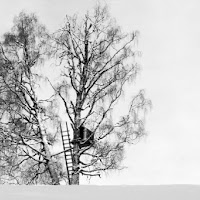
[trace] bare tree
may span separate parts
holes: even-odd
[[[3,40],[0,46],[0,133],[0,160],[1,182],[4,183],[27,184],[35,184],[39,183],[46,184],[59,184],[59,173],[63,171],[58,158],[51,153],[51,147],[56,141],[57,128],[56,123],[57,116],[53,112],[53,97],[44,100],[40,99],[38,94],[39,82],[42,78],[38,72],[38,67],[44,59],[46,43],[48,39],[46,36],[46,30],[44,26],[39,23],[37,17],[33,14],[27,14],[22,12],[14,20],[14,25],[11,32],[4,34]],[[51,128],[50,123],[55,125]]]
[[[130,34],[124,34],[116,23],[109,15],[107,7],[96,6],[92,14],[88,13],[81,19],[76,16],[71,17],[67,15],[65,25],[54,34],[55,54],[57,60],[62,68],[62,82],[55,90],[62,100],[65,106],[67,117],[66,121],[70,121],[73,134],[73,172],[71,184],[79,184],[79,175],[95,176],[99,176],[102,171],[113,169],[119,169],[124,153],[124,147],[127,143],[131,143],[145,134],[144,124],[144,110],[150,105],[150,101],[145,99],[143,90],[133,97],[130,103],[130,108],[127,115],[120,117],[118,121],[111,119],[113,110],[123,93],[124,86],[136,79],[139,68],[135,60],[137,52],[134,49],[134,45],[137,39],[137,31]],[[91,134],[84,142],[81,138],[81,128],[89,129]],[[90,145],[83,144],[90,141]]]

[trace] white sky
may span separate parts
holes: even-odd
[[[148,114],[146,127],[149,135],[136,145],[130,147],[126,155],[127,158],[124,163],[129,169],[120,172],[112,173],[108,176],[101,179],[97,179],[91,180],[91,184],[175,184],[177,183],[200,184],[200,134],[199,130],[200,96],[200,62],[199,58],[200,48],[200,1],[196,0],[108,0],[98,2],[107,2],[110,8],[112,16],[116,18],[118,23],[127,31],[140,30],[139,47],[143,54],[140,61],[143,70],[137,80],[136,88],[144,88],[148,97],[153,101],[153,110]],[[13,17],[23,10],[34,12],[38,15],[40,20],[46,25],[48,29],[53,30],[60,27],[66,14],[83,13],[86,9],[90,9],[94,4],[95,0],[32,0],[0,0],[0,35],[9,30],[12,25]],[[130,89],[129,94],[133,93]]]

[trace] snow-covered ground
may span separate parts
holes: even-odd
[[[190,185],[171,185],[167,186],[69,186],[9,186],[0,186],[0,200],[62,200],[108,200],[106,199],[113,200],[200,200],[200,186]]]

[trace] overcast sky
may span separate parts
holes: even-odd
[[[199,129],[200,97],[200,55],[200,1],[196,0],[110,0],[98,0],[101,2],[108,3],[112,16],[116,18],[118,23],[126,31],[138,30],[140,33],[138,49],[142,51],[142,56],[140,60],[142,71],[137,80],[136,88],[144,88],[146,92],[147,97],[151,99],[153,103],[153,107],[147,118],[146,125],[148,136],[140,141],[137,145],[130,147],[126,155],[127,159],[123,163],[129,168],[120,172],[112,173],[108,176],[98,179],[91,180],[91,184],[172,184],[179,183],[200,184],[200,133]],[[82,13],[94,6],[94,0],[13,0],[0,0],[0,35],[9,30],[12,25],[13,17],[23,10],[36,13],[41,21],[52,31],[60,27],[66,14],[71,15],[75,13]],[[130,94],[135,91],[126,91]],[[88,183],[84,181],[81,183]]]

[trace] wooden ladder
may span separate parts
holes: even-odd
[[[72,153],[72,148],[70,138],[68,127],[67,122],[66,125],[66,131],[64,131],[63,132],[62,127],[60,123],[60,127],[62,140],[63,148],[65,152],[64,153],[65,160],[67,172],[68,180],[69,185],[71,185],[71,182],[73,170]]]

